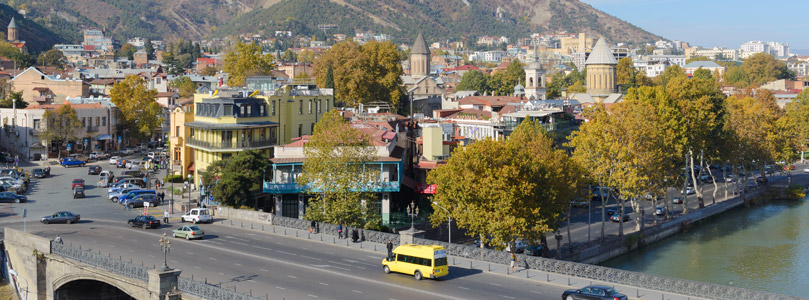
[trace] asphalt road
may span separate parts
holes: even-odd
[[[438,281],[432,280],[417,281],[411,276],[399,274],[384,274],[381,268],[382,255],[378,253],[324,244],[267,233],[259,233],[216,224],[200,224],[207,237],[201,240],[172,239],[171,251],[168,255],[168,266],[184,271],[181,276],[218,285],[259,296],[269,295],[270,299],[544,299],[557,299],[566,286],[540,283],[535,281],[455,267],[450,267],[450,275]],[[28,194],[29,202],[20,204],[0,203],[0,224],[22,230],[22,209],[28,209],[27,231],[42,236],[52,238],[59,234],[64,242],[149,266],[163,265],[163,254],[158,244],[159,237],[177,227],[176,222],[154,229],[129,228],[125,221],[139,214],[140,210],[124,211],[121,205],[106,200],[106,189],[94,187],[98,176],[86,174],[87,167],[65,168],[53,165],[50,178],[33,180]],[[38,218],[64,209],[82,215],[82,221],[77,224],[39,224]],[[87,198],[72,199],[70,184],[73,178],[85,178]],[[108,162],[91,162],[109,170]],[[166,206],[161,206],[156,209],[162,211]],[[111,169],[118,174],[121,169]]]

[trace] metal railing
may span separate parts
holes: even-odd
[[[34,96],[33,99],[34,101],[39,102],[45,102],[49,100],[49,98],[48,97]]]
[[[204,299],[218,299],[241,300],[259,300],[265,298],[259,298],[249,295],[237,292],[236,291],[223,288],[210,284],[183,278],[178,278],[178,290],[184,293],[200,297]]]
[[[141,266],[115,258],[87,250],[53,242],[51,240],[51,253],[89,265],[97,268],[143,281],[148,281],[148,268]]]
[[[88,126],[87,128],[86,126],[86,131],[89,132],[98,132],[99,130],[99,126]]]
[[[189,139],[186,141],[188,145],[193,146],[201,147],[211,149],[218,149],[223,150],[245,148],[249,148],[268,147],[274,145],[274,142],[270,140],[244,141],[230,142],[232,141],[220,141],[216,142],[199,140],[195,139]]]

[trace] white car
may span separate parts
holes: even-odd
[[[198,223],[212,223],[213,219],[210,212],[207,208],[194,208],[189,211],[189,213],[181,216],[181,222],[191,222],[195,224]]]
[[[809,173],[809,168],[805,168],[804,170],[803,168],[803,173]]]
[[[693,187],[688,187],[683,191],[686,195],[690,195],[695,194],[695,191]]]
[[[118,156],[114,156],[109,159],[109,164],[113,165],[117,164],[118,160],[119,160],[122,158]]]

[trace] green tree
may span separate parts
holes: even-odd
[[[470,70],[463,75],[460,82],[456,88],[456,90],[461,91],[477,91],[481,93],[481,94],[488,91],[488,77],[480,71],[476,70]]]
[[[12,92],[6,99],[0,100],[0,108],[13,108],[15,103],[17,109],[23,109],[28,106],[28,102],[24,101],[22,98],[23,91],[19,91],[17,92]]]
[[[41,139],[45,145],[49,145],[52,143],[56,143],[60,149],[62,143],[68,142],[76,138],[76,130],[81,127],[81,123],[78,118],[75,110],[69,105],[63,105],[54,110],[52,109],[46,110],[43,116],[44,123],[41,127],[45,129],[40,134]],[[59,158],[61,158],[61,151],[56,150],[59,152]]]
[[[224,72],[228,73],[228,86],[244,86],[247,77],[261,75],[269,75],[274,68],[273,57],[271,54],[262,54],[261,48],[255,44],[238,42],[233,49],[226,54],[224,60]]]
[[[133,56],[136,51],[137,53],[137,48],[133,45],[129,43],[126,43],[121,47],[120,52],[120,56],[121,56],[128,58],[126,59],[133,60]]]
[[[795,76],[788,69],[785,62],[780,61],[774,58],[772,55],[764,53],[757,53],[752,56],[744,60],[741,67],[747,75],[749,80],[749,83],[755,86],[759,86],[765,83],[779,79],[791,79]]]
[[[260,189],[263,181],[263,175],[271,166],[266,154],[259,150],[249,150],[236,153],[231,157],[215,161],[206,168],[202,173],[202,181],[204,185],[210,187],[211,195],[221,203],[226,206],[237,207],[245,205],[257,207],[257,201],[252,191]]]
[[[395,111],[399,106],[399,101],[405,94],[402,84],[401,76],[403,72],[396,45],[389,41],[383,42],[378,42],[373,40],[362,45],[360,48],[362,52],[368,59],[367,72],[374,80],[368,83],[370,90],[370,98],[366,102],[377,100],[389,102]]]
[[[296,178],[299,184],[306,186],[308,194],[313,195],[304,214],[305,219],[357,227],[378,228],[380,219],[373,200],[373,194],[365,191],[378,180],[379,173],[365,167],[365,163],[373,161],[376,153],[369,136],[363,132],[350,126],[335,109],[325,113],[321,120],[316,123],[313,134],[306,143],[304,150],[305,160],[303,164],[303,172]]]
[[[155,50],[153,46],[150,38],[146,38],[144,42],[144,51],[146,52],[148,59],[155,59]]]
[[[735,86],[741,88],[748,87],[750,80],[747,74],[741,66],[733,65],[728,67],[727,71],[724,73],[723,78],[725,84]]]
[[[575,93],[585,93],[586,91],[586,89],[580,81],[576,81],[575,83],[567,88],[567,92],[568,94]]]
[[[163,121],[162,113],[162,109],[155,99],[157,92],[156,90],[147,90],[145,84],[145,80],[135,75],[129,75],[122,81],[114,84],[110,92],[111,101],[119,108],[129,129],[131,134],[149,137],[153,134],[155,129],[160,128]]]
[[[787,118],[795,127],[797,150],[801,152],[801,161],[806,160],[806,152],[809,151],[809,89],[804,89],[794,100],[785,107],[785,113]]]
[[[518,60],[514,59],[509,65],[504,72],[498,73],[492,76],[488,77],[488,86],[490,91],[496,95],[510,95],[514,92],[514,87],[519,83],[525,86],[523,64]]]
[[[333,68],[330,64],[327,69],[324,81],[324,88],[328,88],[333,89],[334,87],[334,81]]]
[[[307,49],[300,52],[297,57],[297,61],[303,63],[313,63],[315,60],[315,53],[312,51]]]
[[[67,63],[67,59],[61,51],[55,49],[51,49],[44,53],[40,54],[37,58],[37,64],[41,66],[45,66],[56,67],[59,69],[64,69],[65,64]]]
[[[179,75],[184,74],[185,70],[180,63],[176,58],[173,52],[168,51],[163,53],[162,61],[166,67],[166,72],[171,75]]]
[[[214,76],[217,74],[218,70],[215,66],[211,65],[207,65],[209,66],[206,66],[201,70],[200,75],[205,76]]]
[[[184,76],[176,79],[170,82],[170,86],[176,88],[180,97],[181,98],[185,98],[192,97],[195,92],[196,92],[197,86],[189,77]]]
[[[580,168],[564,151],[555,148],[553,139],[548,136],[541,124],[526,119],[504,142],[485,139],[455,150],[447,164],[429,172],[427,183],[438,185],[432,200],[448,210],[459,226],[469,234],[481,237],[482,241],[501,249],[518,237],[533,241],[539,240],[546,246],[545,234],[558,228],[569,203],[579,192],[583,181]],[[437,208],[430,218],[435,227],[446,219],[447,213]]]
[[[619,59],[616,69],[616,76],[618,85],[626,87],[627,89],[630,87],[635,87],[635,78],[636,70],[632,59],[628,57]]]
[[[19,48],[9,43],[4,41],[0,41],[0,56],[7,58],[16,62],[16,69],[24,69],[29,67],[36,61],[32,56],[26,53],[21,52]]]
[[[713,77],[712,74],[710,70],[704,69],[701,67],[694,71],[692,76],[693,78],[706,79],[711,79],[712,81]]]
[[[291,49],[287,49],[280,57],[280,60],[284,62],[296,62],[297,60],[297,56]]]

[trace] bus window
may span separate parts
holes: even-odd
[[[438,258],[434,260],[434,266],[446,266],[447,264],[447,258],[445,257],[441,258]]]

